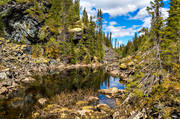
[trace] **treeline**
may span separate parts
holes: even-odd
[[[124,57],[128,55],[132,55],[136,53],[138,51],[145,51],[154,48],[156,49],[156,55],[158,63],[160,68],[164,68],[170,70],[174,69],[172,68],[178,65],[175,64],[180,64],[180,0],[171,0],[170,3],[169,17],[165,20],[163,20],[161,10],[160,10],[163,6],[163,0],[153,0],[155,1],[151,2],[151,6],[146,8],[149,14],[152,18],[151,23],[151,28],[149,29],[144,28],[140,31],[141,35],[138,36],[136,32],[134,39],[133,40],[128,42],[127,46],[122,45],[118,48],[115,50],[122,56],[120,57]]]
[[[94,62],[99,62],[103,61],[104,56],[103,43],[112,48],[111,41],[111,35],[105,35],[102,30],[103,18],[103,14],[101,10],[98,10],[96,17],[93,16],[88,16],[86,9],[82,10],[80,6],[80,0],[14,0],[18,3],[23,4],[31,4],[31,7],[26,10],[29,15],[38,21],[41,26],[37,35],[37,39],[29,39],[32,45],[33,55],[34,57],[45,56],[49,58],[60,58],[64,61],[71,63],[78,63],[83,62],[87,63]],[[11,0],[7,1],[1,0],[0,4],[7,4],[11,2]],[[93,19],[97,19],[96,21]],[[82,13],[82,18],[81,16]]]

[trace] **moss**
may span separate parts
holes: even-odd
[[[0,37],[4,37],[5,36],[4,29],[4,24],[2,20],[2,17],[0,15]]]

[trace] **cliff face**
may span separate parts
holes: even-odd
[[[7,39],[13,39],[13,40],[18,42],[23,41],[27,43],[31,43],[35,42],[34,39],[38,39],[38,37],[37,37],[40,26],[41,26],[38,20],[36,20],[29,15],[26,11],[31,5],[32,4],[19,4],[15,2],[12,2],[12,3],[5,6],[1,6],[1,10],[2,22],[4,23],[4,27],[5,35]]]
[[[36,11],[33,11],[32,6],[34,7],[34,4],[27,2],[20,3],[18,2],[11,2],[6,5],[1,5],[0,8],[0,16],[2,17],[2,21],[4,28],[4,32],[6,39],[12,40],[16,42],[21,42],[30,44],[34,44],[42,42],[46,42],[47,39],[51,37],[54,33],[54,32],[58,32],[57,35],[60,35],[56,37],[60,39],[61,39],[61,40],[69,38],[71,33],[74,33],[73,39],[77,42],[82,38],[82,32],[85,32],[80,25],[79,27],[75,29],[81,29],[77,31],[73,29],[68,30],[64,31],[63,30],[59,31],[56,31],[52,32],[51,28],[48,27],[50,26],[45,25],[45,19],[40,19],[36,17],[41,15]],[[48,5],[41,1],[37,4],[43,4],[45,11],[41,11],[44,15],[45,17],[48,13],[50,8],[51,8],[51,4]],[[36,14],[34,17],[30,12],[35,12],[32,14]],[[62,36],[64,37],[63,39],[60,37]]]

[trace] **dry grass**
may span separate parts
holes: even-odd
[[[82,90],[81,88],[80,90],[67,93],[68,92],[62,92],[62,93],[57,95],[50,99],[50,103],[56,104],[61,106],[64,107],[73,107],[77,101],[81,100],[85,100],[88,98],[86,97],[93,96],[97,96],[97,93],[90,89]]]

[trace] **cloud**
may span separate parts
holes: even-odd
[[[116,22],[112,21],[114,22],[109,22],[111,23],[107,26],[105,26],[105,32],[112,32],[112,37],[115,38],[127,36],[133,36],[135,32],[137,32],[139,29],[139,25],[133,25],[132,27],[128,28],[127,28],[124,26],[115,26],[116,24]]]
[[[143,21],[143,23],[142,27],[146,27],[150,28],[151,24],[151,17],[148,13],[146,9],[146,7],[145,7],[141,9],[140,9],[136,16],[128,18],[130,19],[139,20]],[[170,9],[166,8],[161,8],[161,10],[162,16],[164,20],[168,18],[169,15],[168,10]]]
[[[104,13],[107,13],[114,17],[117,16],[125,15],[130,12],[132,12],[138,9],[144,8],[145,6],[149,5],[149,4],[151,0],[138,0],[138,2],[135,0],[81,0],[81,5],[83,8],[87,8],[88,13],[92,15],[95,11],[93,8],[102,9]]]

